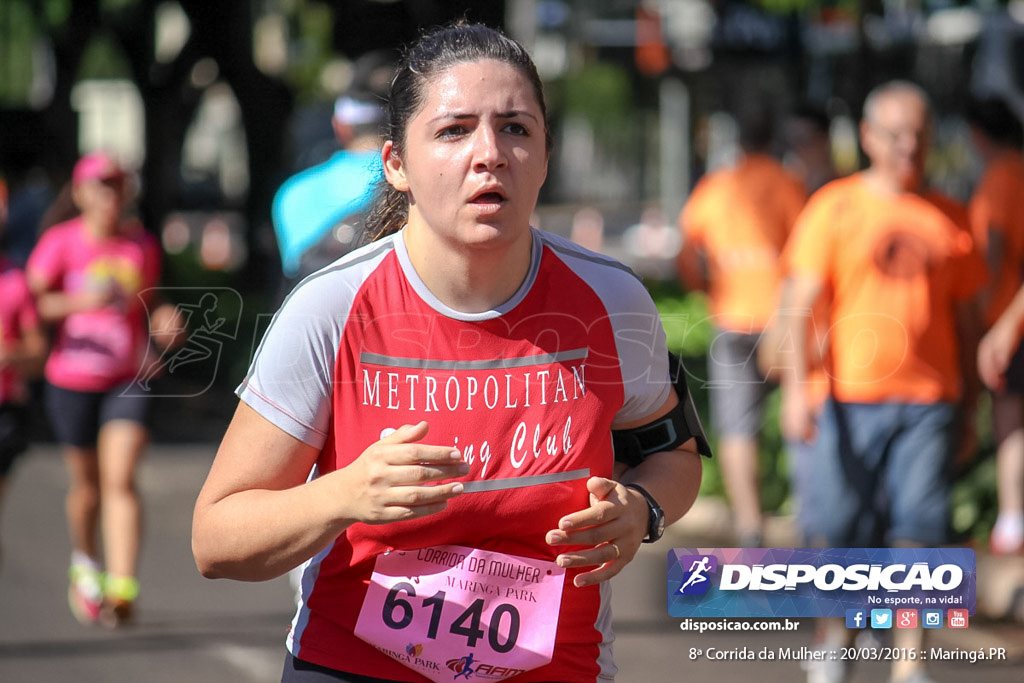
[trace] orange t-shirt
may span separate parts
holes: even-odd
[[[694,189],[682,213],[681,220],[685,240],[691,240],[707,255],[709,287],[709,307],[718,327],[735,332],[755,333],[764,329],[773,316],[780,282],[779,254],[805,201],[805,194],[802,183],[773,158],[763,155],[747,155],[734,167],[713,172],[703,177]]]
[[[991,234],[998,233],[1002,239],[993,246],[999,254],[989,262],[990,267],[997,258],[998,264],[991,273],[987,305],[984,312],[986,324],[990,326],[1006,308],[1021,285],[1024,274],[1024,195],[1024,156],[1015,152],[1006,152],[992,161],[978,184],[969,206],[971,227],[979,250],[984,254],[989,247]]]
[[[840,401],[874,403],[892,400],[917,404],[956,399],[961,391],[954,304],[972,296],[985,282],[985,267],[965,226],[956,223],[967,215],[951,200],[940,195],[887,194],[870,187],[861,173],[829,183],[811,198],[796,225],[789,255],[793,273],[818,279],[831,291],[829,346],[833,395]]]

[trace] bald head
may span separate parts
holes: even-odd
[[[870,93],[864,103],[864,111],[860,129],[862,146],[870,162],[870,172],[873,178],[892,191],[909,191],[919,189],[923,183],[925,164],[928,152],[931,114],[927,96],[919,86],[905,81],[894,81],[879,86]]]

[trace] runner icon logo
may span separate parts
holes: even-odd
[[[446,661],[445,666],[454,673],[453,680],[463,679],[468,680],[472,677],[499,680],[512,677],[525,672],[523,668],[516,668],[476,662],[473,653],[469,655]]]
[[[708,575],[714,573],[718,567],[718,558],[713,555],[692,555],[679,558],[680,566],[688,568],[678,591],[679,595],[700,595],[707,592],[711,583]]]

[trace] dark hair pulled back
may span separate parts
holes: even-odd
[[[487,60],[499,61],[518,69],[531,83],[545,122],[545,141],[549,151],[552,146],[542,83],[532,59],[522,45],[497,30],[484,25],[459,22],[428,33],[406,51],[397,66],[389,90],[384,127],[384,138],[392,142],[394,154],[403,154],[409,120],[423,107],[431,79],[459,64]],[[376,241],[401,229],[408,219],[408,197],[382,179],[377,188],[374,203],[366,220],[365,231],[368,241]]]

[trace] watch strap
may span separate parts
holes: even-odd
[[[647,535],[643,540],[644,543],[652,543],[660,539],[664,530],[664,513],[661,507],[650,493],[644,488],[637,484],[629,483],[624,486],[635,490],[641,494],[647,503],[648,507],[648,531]]]

